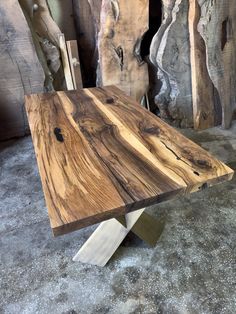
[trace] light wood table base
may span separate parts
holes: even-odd
[[[164,227],[164,223],[158,221],[143,211],[146,209],[142,209],[130,213],[124,216],[126,219],[115,219],[115,218],[102,222],[85,243],[74,257],[73,260],[94,265],[101,266],[101,267],[105,266],[130,231],[131,231],[150,245],[154,247],[162,232]]]

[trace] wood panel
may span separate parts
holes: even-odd
[[[73,80],[74,89],[84,88],[83,87],[82,79],[81,75],[80,62],[78,50],[77,41],[76,40],[66,41],[68,57],[69,59],[71,72]]]
[[[47,94],[26,96],[26,105],[35,149],[52,227],[55,235],[65,233],[100,221],[118,216],[173,197],[179,194],[194,192],[206,187],[232,178],[233,171],[197,145],[183,136],[122,92],[117,88],[113,86],[104,88],[97,88]]]
[[[47,3],[51,14],[53,19],[56,23],[61,31],[65,36],[66,41],[69,40],[76,40],[76,32],[75,28],[74,17],[73,0],[62,0],[58,1],[52,0],[47,0]]]
[[[96,72],[98,64],[97,34],[98,32],[100,20],[100,11],[102,0],[73,0],[73,4],[76,23],[77,37],[78,43],[79,53],[81,64],[81,69],[83,81],[83,86],[88,87],[96,86]]]
[[[201,18],[199,24],[200,32],[206,43],[207,47],[207,55],[209,74],[216,89],[219,96],[219,99],[222,110],[222,126],[225,128],[229,128],[232,121],[233,113],[236,108],[236,43],[235,37],[236,31],[236,9],[235,2],[231,0],[224,1],[218,1],[201,3]],[[213,36],[210,34],[216,34]]]
[[[236,9],[235,2],[231,0],[221,1],[210,1],[190,0],[190,41],[192,41],[192,78],[195,128],[205,128],[214,126],[222,123],[223,127],[227,128],[230,127],[234,112],[236,108],[236,42],[235,38],[236,30]]]
[[[29,130],[24,108],[24,93],[31,93],[42,92],[44,88],[44,74],[35,51],[31,35],[24,16],[17,0],[2,0],[0,4],[0,66],[1,70],[0,85],[0,140],[18,136],[24,136]]]
[[[204,41],[197,29],[198,24],[200,17],[200,8],[197,0],[190,0],[189,15],[190,48],[191,52],[191,62],[192,84],[193,113],[193,121],[195,129],[206,129],[212,127],[216,125],[221,124],[222,114],[218,109],[216,112],[214,105],[214,86],[212,82],[208,73],[206,61],[206,46]]]
[[[28,24],[34,39],[35,47],[46,76],[45,83],[45,89],[48,91],[55,89],[56,90],[62,90],[65,88],[64,83],[64,75],[63,70],[61,64],[59,44],[59,35],[62,33],[58,26],[51,16],[47,0],[18,0],[21,6],[27,19]]]
[[[156,69],[157,75],[157,81],[155,93],[155,103],[159,110],[161,118],[176,126],[185,128],[186,127],[193,127],[192,93],[191,88],[191,75],[190,52],[189,34],[188,27],[189,0],[163,0],[158,2],[162,5],[162,14],[163,18],[162,23],[157,33],[153,38],[150,49],[150,59]]]
[[[65,77],[66,86],[67,90],[74,90],[74,86],[72,74],[70,64],[67,48],[67,47],[65,39],[64,34],[60,34],[58,37],[59,39],[59,45],[60,51],[63,67],[63,69]]]
[[[116,85],[129,95],[133,97],[140,102],[142,98],[148,90],[149,81],[147,64],[143,62],[140,56],[140,45],[143,36],[148,29],[148,4],[148,0],[139,1],[135,0],[112,0],[103,0],[101,11],[100,31],[98,37],[98,49],[99,53],[100,77],[101,78],[100,85]]]

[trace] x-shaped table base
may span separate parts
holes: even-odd
[[[85,243],[80,249],[73,259],[74,261],[78,261],[95,265],[102,267],[106,265],[109,260],[118,248],[124,239],[131,230],[134,233],[140,238],[152,246],[155,246],[157,241],[162,233],[164,227],[164,223],[160,221],[160,222],[146,213],[145,214],[145,208],[130,213],[126,215],[119,219],[111,219],[101,223]]]

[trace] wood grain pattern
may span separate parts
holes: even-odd
[[[30,93],[43,92],[44,88],[44,73],[34,48],[32,37],[29,31],[27,23],[18,1],[14,0],[2,0],[0,3],[0,65],[1,72],[0,83],[0,140],[8,139],[12,137],[23,136],[29,132],[26,114],[24,108],[24,93]]]
[[[206,46],[204,41],[197,29],[198,23],[200,19],[200,7],[197,0],[189,0],[189,25],[191,61],[192,85],[193,113],[193,121],[195,129],[205,129],[221,124],[222,114],[217,110],[215,110],[214,101],[214,86],[212,82],[208,73],[206,61]]]
[[[35,149],[53,232],[56,236],[106,219],[113,218],[144,207],[173,197],[179,194],[190,193],[223,181],[231,179],[233,175],[233,170],[214,158],[210,154],[169,126],[137,103],[114,86],[103,88],[96,88],[47,94],[39,94],[26,96],[26,106]]]
[[[150,49],[150,59],[157,71],[157,79],[160,85],[161,86],[154,91],[155,97],[155,103],[159,110],[161,118],[176,126],[183,127],[193,127],[192,110],[191,72],[190,51],[188,25],[188,18],[189,0],[163,0],[161,1],[157,1],[162,3],[162,23],[157,33],[153,38]]]
[[[99,27],[100,15],[100,11],[102,0],[73,0],[73,5],[76,24],[78,47],[80,57],[83,83],[84,87],[96,86],[96,71],[98,64],[97,36]]]
[[[67,49],[67,51],[69,60],[72,77],[73,81],[74,89],[84,88],[83,87],[83,86],[81,74],[80,62],[78,50],[77,41],[76,40],[66,41]]]
[[[47,4],[49,8],[52,17],[55,22],[58,26],[61,31],[65,36],[66,40],[76,40],[76,33],[74,19],[74,14],[73,1],[71,0],[62,0],[58,1],[52,0],[47,0]]]
[[[100,30],[98,38],[99,64],[100,68],[98,72],[101,80],[98,79],[99,85],[115,85],[140,102],[148,90],[149,80],[147,64],[142,59],[140,55],[140,47],[143,36],[148,29],[148,1],[146,0],[141,1],[133,0],[103,0],[101,9]]]
[[[72,74],[70,64],[65,38],[63,33],[58,36],[59,40],[59,44],[61,55],[65,79],[67,90],[74,90],[74,86]]]
[[[236,108],[236,96],[235,92],[236,86],[236,43],[235,39],[236,27],[236,10],[235,1],[230,0],[220,1],[214,1],[208,0],[204,1],[198,0],[191,0],[189,16],[190,18],[190,42],[192,42],[192,77],[195,127],[204,128],[220,124],[225,128],[229,128]]]

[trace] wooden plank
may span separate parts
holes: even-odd
[[[63,67],[64,71],[65,78],[67,89],[68,90],[74,90],[75,88],[74,89],[73,79],[70,66],[69,58],[68,56],[66,44],[64,34],[60,34],[59,37],[59,44],[62,60]]]
[[[107,221],[101,223],[99,226],[84,244],[80,249],[73,259],[75,261],[79,261],[83,263],[87,263],[101,267],[105,266],[127,235],[131,230],[143,213],[145,209],[141,209],[126,215],[127,227],[125,227],[119,222],[115,219],[111,219]]]
[[[206,187],[232,178],[233,170],[214,158],[210,154],[166,124],[115,87],[87,89],[76,91],[26,96],[26,106],[43,186],[52,228],[55,235],[65,233],[103,220],[117,217],[124,214],[171,198],[179,194],[194,192]]]
[[[220,1],[205,1],[195,0],[195,18],[199,21],[195,23],[195,33],[198,37],[199,41],[195,43],[197,49],[201,49],[201,64],[199,64],[203,73],[196,82],[197,86],[197,90],[201,92],[205,88],[204,95],[205,99],[213,104],[211,111],[213,111],[213,116],[222,117],[222,125],[226,128],[230,127],[234,112],[236,109],[236,45],[235,37],[236,31],[236,10],[235,1],[230,0]],[[202,113],[204,113],[203,105],[199,103],[203,101],[202,97],[198,99],[197,106]],[[212,81],[214,89],[210,87]],[[203,42],[206,47],[201,47]],[[203,87],[204,82],[208,83]],[[206,105],[206,100],[202,102]],[[214,125],[211,122],[210,126]],[[209,103],[207,108],[209,108]],[[214,124],[219,124],[215,122]]]
[[[56,47],[59,44],[58,39],[59,34],[61,34],[61,31],[58,26],[53,19],[51,15],[48,7],[47,0],[21,0],[19,1],[21,5],[27,13],[31,20],[33,24],[34,29],[37,34],[39,34],[42,39],[47,39],[51,41]]]
[[[83,86],[81,74],[80,63],[78,51],[77,42],[78,41],[74,40],[72,41],[67,41],[66,43],[67,47],[67,51],[70,65],[70,68],[72,76],[74,88],[75,89],[83,88]]]
[[[214,126],[221,123],[222,113],[216,110],[215,111],[214,100],[214,86],[212,82],[208,73],[207,67],[206,52],[206,46],[204,41],[197,29],[198,24],[200,19],[200,8],[197,0],[190,0],[189,5],[189,25],[190,41],[192,84],[193,113],[193,120],[195,129],[206,129]]]
[[[96,72],[98,64],[97,38],[99,26],[100,16],[100,11],[102,0],[73,0],[73,4],[76,23],[76,28],[78,36],[77,38],[82,71],[83,82],[85,87],[96,86]]]
[[[176,126],[185,128],[185,127],[193,127],[192,99],[191,80],[190,47],[189,39],[188,20],[189,1],[185,0],[165,0],[161,1],[157,1],[162,3],[162,23],[157,33],[153,38],[150,49],[150,59],[156,69],[157,74],[156,76],[157,82],[154,89],[155,103],[159,110],[161,118]]]
[[[112,0],[114,1],[104,0],[101,9],[101,24],[98,39],[99,62],[100,68],[99,75],[101,79],[99,83],[104,86],[109,85],[115,85],[125,92],[140,102],[148,90],[149,82],[147,63],[143,62],[140,56],[140,45],[143,36],[148,29],[148,7],[149,9],[148,0],[139,1],[133,0]]]
[[[44,88],[44,75],[43,70],[36,54],[33,42],[27,23],[17,0],[2,0],[0,3],[0,66],[1,70],[0,85],[0,140],[2,140],[18,136],[23,136],[30,131],[29,129],[24,107],[24,93],[30,93],[43,92]]]
[[[84,244],[80,249],[73,259],[74,261],[78,261],[102,267],[104,267],[116,251],[122,242],[128,234],[131,231],[151,246],[155,246],[163,231],[164,227],[164,221],[158,221],[153,217],[145,213],[145,209],[141,209],[120,217],[125,217],[126,221],[125,226],[116,219],[111,219],[107,221],[101,223],[99,226]]]
[[[53,19],[56,23],[60,29],[61,31],[65,36],[66,40],[76,40],[76,34],[74,16],[73,0],[62,0],[58,1],[52,0],[47,0],[47,3],[51,14]]]

